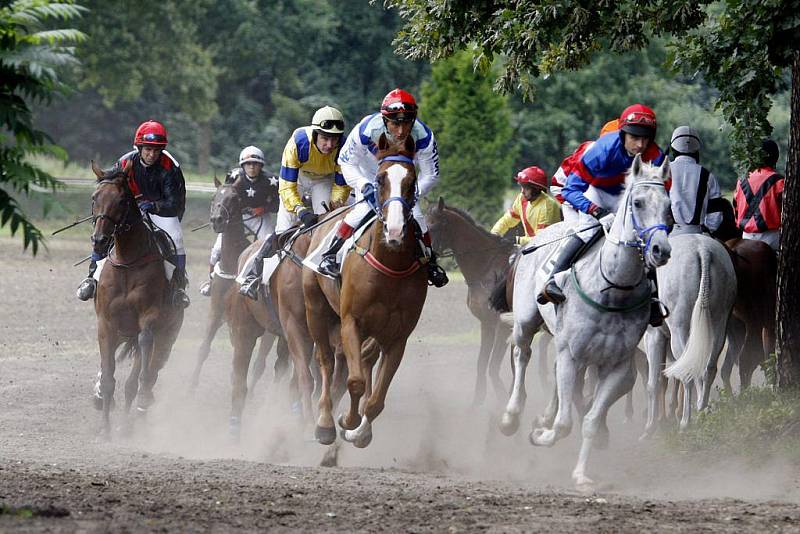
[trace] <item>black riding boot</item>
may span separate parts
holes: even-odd
[[[569,268],[573,263],[585,244],[578,236],[572,235],[569,240],[560,253],[545,285],[537,297],[537,302],[541,304],[545,304],[549,302],[556,304],[563,303],[566,299],[564,293],[558,286],[554,278],[556,274]]]
[[[340,275],[340,267],[337,262],[337,254],[347,239],[336,236],[335,235],[328,249],[322,254],[322,258],[318,267],[318,271],[322,274],[334,278],[338,278]]]
[[[187,284],[187,280],[186,271],[180,267],[176,267],[173,273],[173,289],[172,300],[173,306],[178,307],[187,308],[190,304],[190,300],[185,291]]]
[[[431,249],[429,252],[429,258],[427,266],[428,270],[428,283],[434,287],[441,288],[449,282],[446,272],[442,267],[437,264],[436,259],[436,255]]]
[[[658,327],[662,326],[665,319],[669,314],[665,313],[666,310],[658,299],[658,290],[657,279],[655,270],[653,270],[648,273],[648,278],[651,282],[651,286],[652,290],[651,295],[650,311],[649,324],[654,327]]]
[[[253,300],[258,300],[258,291],[263,272],[263,266],[265,258],[269,257],[273,247],[273,244],[276,234],[272,233],[262,243],[257,252],[251,268],[240,288],[240,294],[244,295]]]
[[[94,259],[90,261],[88,276],[80,284],[76,294],[81,301],[86,301],[94,297],[97,284],[93,277],[97,267],[97,263]]]

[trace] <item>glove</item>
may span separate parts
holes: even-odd
[[[141,211],[144,212],[149,212],[151,213],[155,211],[155,203],[151,201],[147,200],[143,201],[141,201],[138,206]]]
[[[361,191],[362,195],[369,205],[375,206],[376,202],[375,194],[376,192],[374,184],[369,182],[362,187]]]
[[[304,207],[298,214],[301,223],[304,228],[308,228],[316,224],[318,220],[318,216],[310,210]]]
[[[588,214],[594,217],[599,220],[603,218],[611,213],[610,211],[595,204],[592,204],[588,210]]]

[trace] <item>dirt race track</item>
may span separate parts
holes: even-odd
[[[622,425],[621,405],[611,411],[611,448],[593,454],[590,473],[600,484],[596,495],[573,492],[569,476],[576,457],[578,431],[551,449],[536,449],[526,442],[531,418],[545,406],[534,364],[528,380],[530,394],[520,433],[509,439],[498,432],[495,418],[501,411],[495,400],[479,408],[470,408],[478,339],[477,324],[464,307],[466,285],[458,280],[441,290],[431,290],[422,318],[387,398],[386,409],[374,426],[375,439],[365,451],[342,445],[337,468],[317,467],[324,450],[297,421],[282,386],[266,376],[251,393],[244,418],[241,444],[232,443],[227,435],[231,351],[226,329],[221,330],[197,391],[189,395],[186,386],[209,303],[197,293],[212,236],[202,232],[189,236],[192,305],[175,349],[155,388],[157,403],[129,438],[116,430],[110,443],[99,438],[100,417],[89,401],[99,363],[92,304],[77,301],[73,291],[86,270],[70,266],[89,251],[86,227],[49,241],[49,251],[33,259],[20,251],[19,241],[0,236],[0,294],[3,300],[0,324],[0,531],[258,531],[559,531],[800,531],[800,468],[778,461],[745,464],[725,458],[700,458],[667,450],[660,442],[641,444],[635,439],[642,425],[641,384],[637,384],[637,419],[633,425]],[[117,367],[118,387],[127,375],[129,363]],[[114,414],[115,426],[125,420],[118,409]]]

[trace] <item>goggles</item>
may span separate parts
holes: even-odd
[[[328,119],[322,121],[318,124],[313,125],[321,129],[326,130],[336,129],[337,130],[344,130],[345,125],[343,120]]]
[[[142,140],[145,142],[166,143],[167,139],[165,136],[157,134],[151,133],[147,133],[142,136]]]
[[[623,125],[633,124],[656,128],[656,122],[653,116],[648,113],[638,112],[634,112],[627,115],[624,119]]]
[[[398,123],[408,123],[413,122],[416,118],[416,112],[401,112],[399,113],[395,113],[383,115],[387,120]]]

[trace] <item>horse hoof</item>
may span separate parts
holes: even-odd
[[[103,398],[97,395],[93,395],[92,398],[92,402],[95,409],[99,411],[102,411],[103,407]]]
[[[329,445],[335,442],[336,436],[336,428],[334,427],[329,428],[317,425],[315,428],[315,437],[318,442],[323,445]]]
[[[543,428],[534,428],[529,435],[529,441],[532,445],[537,446],[551,447],[553,445],[555,440],[551,436],[553,433],[553,431],[549,429]]]
[[[365,448],[371,443],[373,436],[371,431],[360,436],[355,440],[353,441],[353,445],[358,448]]]
[[[228,436],[231,441],[235,443],[239,443],[240,439],[241,431],[241,422],[240,418],[236,417],[230,417],[229,421]]]
[[[347,425],[346,422],[346,417],[344,414],[340,414],[337,420],[338,426],[342,429],[348,430],[352,430],[356,428],[358,424],[358,423],[351,425]]]
[[[576,490],[584,494],[592,494],[595,490],[595,482],[588,477],[584,476],[580,476],[575,478],[575,484]]]
[[[520,419],[519,414],[513,414],[506,412],[504,412],[499,425],[501,432],[506,436],[511,436],[515,434],[519,429]]]
[[[338,446],[333,446],[328,449],[325,453],[320,463],[320,467],[337,467],[338,463]]]

